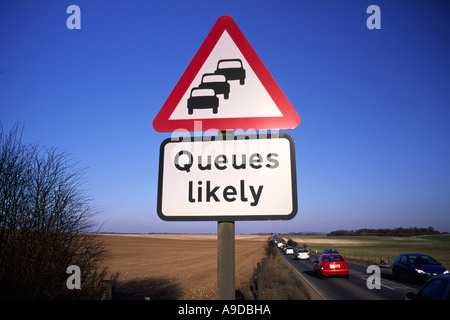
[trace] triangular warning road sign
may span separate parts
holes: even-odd
[[[207,37],[157,115],[153,122],[154,129],[159,132],[171,132],[176,130],[199,131],[214,130],[224,131],[229,130],[294,129],[300,122],[300,118],[296,111],[273,78],[232,18],[228,16],[222,16],[216,22]],[[200,120],[202,125],[197,125]]]

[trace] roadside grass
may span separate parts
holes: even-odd
[[[244,300],[249,300],[257,299],[262,300],[310,300],[311,298],[309,292],[300,278],[292,269],[288,264],[288,263],[279,253],[273,240],[269,240],[266,249],[266,257],[262,263],[260,268],[255,272],[253,284],[247,288],[239,288]],[[258,283],[262,287],[258,289]]]
[[[310,298],[308,293],[302,282],[290,267],[286,265],[288,263],[278,254],[272,258],[268,266],[267,271],[264,275],[263,284],[263,299],[272,300],[309,300]]]
[[[338,236],[316,235],[282,235],[281,237],[287,240],[291,239],[312,252],[321,253],[324,248],[336,248],[347,260],[369,264],[392,264],[398,254],[407,252],[428,254],[434,258],[447,268],[450,269],[450,235],[445,235],[435,235],[412,237],[366,236]]]

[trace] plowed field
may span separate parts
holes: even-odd
[[[106,247],[109,252],[109,256],[105,263],[111,274],[118,273],[117,283],[113,291],[113,299],[152,299],[209,300],[217,298],[217,235],[192,235],[166,234],[132,235],[116,234],[112,235],[101,235]],[[236,290],[247,290],[257,264],[265,255],[265,247],[268,236],[252,235],[235,235]]]

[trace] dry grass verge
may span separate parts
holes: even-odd
[[[288,263],[278,252],[273,240],[269,240],[267,243],[266,252],[266,257],[255,272],[254,281],[251,285],[245,288],[239,288],[243,299],[248,300],[258,299],[265,300],[311,300],[311,297],[303,281],[288,264]]]

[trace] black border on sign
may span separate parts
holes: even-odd
[[[268,134],[261,135],[260,134],[244,135],[231,136],[233,140],[246,139],[286,139],[289,141],[290,149],[291,171],[292,197],[292,212],[287,215],[250,215],[228,216],[219,216],[215,215],[201,216],[165,216],[162,210],[162,195],[164,160],[164,152],[166,144],[173,143],[184,142],[189,138],[185,137],[177,141],[170,138],[164,140],[160,147],[158,182],[157,209],[158,216],[165,221],[235,221],[272,220],[292,220],[296,215],[298,210],[297,187],[296,169],[295,148],[295,143],[293,138],[289,135],[284,133],[274,135]],[[208,137],[191,137],[190,136],[190,141],[214,141],[214,137],[206,136]],[[231,140],[230,138],[225,135],[221,137],[221,141],[227,140]]]

